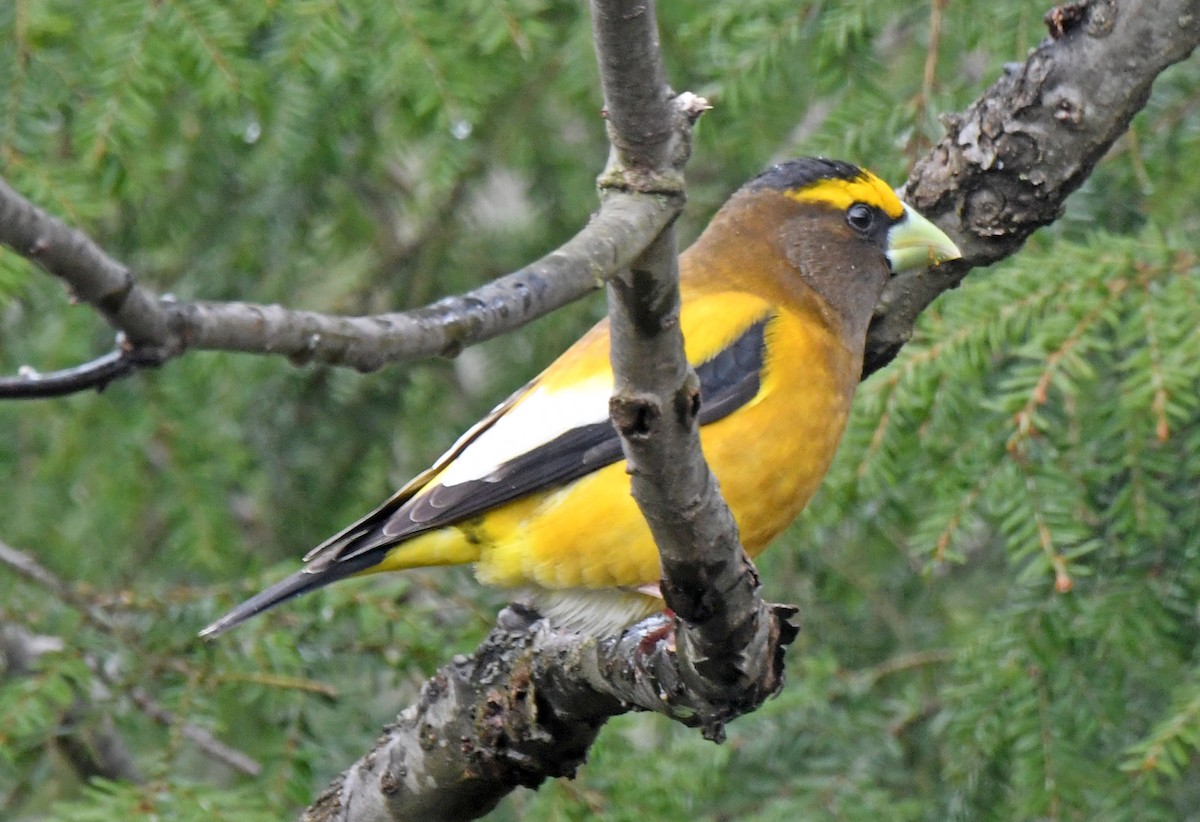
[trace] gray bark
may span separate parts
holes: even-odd
[[[1058,219],[1068,198],[1085,180],[1148,100],[1154,80],[1168,67],[1187,58],[1200,42],[1200,3],[1195,0],[1095,0],[1058,7],[1045,15],[1052,34],[1021,63],[1008,64],[1002,77],[964,112],[945,116],[947,136],[915,165],[902,193],[907,201],[949,233],[963,252],[963,259],[926,272],[898,277],[882,299],[869,333],[864,373],[869,374],[890,362],[910,337],[917,317],[939,294],[957,286],[970,270],[992,264],[1016,252],[1035,230]]]

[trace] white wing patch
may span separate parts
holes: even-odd
[[[613,390],[612,375],[600,375],[593,379],[557,390],[538,385],[520,402],[483,431],[455,457],[436,481],[436,485],[451,486],[483,479],[504,464],[574,429],[604,421],[608,418],[608,402]]]

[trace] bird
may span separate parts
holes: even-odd
[[[756,556],[795,519],[813,495],[835,456],[861,374],[868,325],[885,286],[896,273],[936,265],[962,256],[949,237],[907,204],[878,176],[851,163],[807,156],[775,165],[734,191],[693,244],[679,256],[680,322],[687,357],[700,382],[700,443],[751,557]],[[612,635],[665,607],[657,588],[661,575],[657,548],[630,492],[630,482],[617,433],[607,417],[614,380],[609,359],[609,323],[603,319],[543,371],[462,435],[441,457],[374,510],[308,552],[302,568],[239,605],[200,632],[210,638],[281,602],[348,577],[424,567],[473,564],[477,581],[524,595],[553,626],[598,636]]]

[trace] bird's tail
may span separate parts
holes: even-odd
[[[439,529],[406,539],[397,544],[394,538],[379,535],[375,529],[350,529],[336,536],[309,554],[310,562],[303,568],[242,603],[200,632],[203,638],[212,638],[270,608],[292,598],[354,575],[437,566],[464,564],[478,561],[480,554],[479,544],[466,539],[455,529]]]
[[[203,629],[199,634],[203,638],[212,638],[234,627],[256,615],[287,600],[366,570],[380,562],[379,552],[371,552],[347,561],[325,564],[321,567],[310,565],[292,574],[238,605],[219,619]]]

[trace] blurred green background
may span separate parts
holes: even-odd
[[[517,793],[494,813],[496,820],[1200,819],[1200,408],[1200,271],[1194,238],[1200,229],[1200,69],[1194,57],[1162,76],[1147,107],[1052,226],[1006,263],[978,273],[931,308],[899,360],[864,383],[838,464],[810,509],[761,561],[768,598],[799,603],[804,624],[783,695],[733,725],[722,747],[658,717],[625,716],[609,724],[579,778]],[[93,394],[0,406],[0,540],[33,556],[112,617],[106,627],[0,565],[0,628],[47,649],[27,666],[0,667],[0,818],[19,820],[266,820],[292,816],[368,746],[438,664],[474,647],[504,599],[455,569],[343,584],[274,611],[214,643],[198,643],[194,632],[236,601],[293,568],[302,552],[375,504],[441,452],[471,422],[544,365],[605,310],[597,296],[451,360],[396,366],[368,375],[247,355],[196,353]],[[162,0],[17,0],[0,4],[0,171],[14,189],[94,237],[152,288],[184,298],[236,299],[348,314],[414,307],[510,271],[559,245],[589,218],[607,149],[586,9],[566,0]],[[819,153],[860,162],[896,183],[941,133],[938,114],[962,109],[1043,37],[1046,5],[1022,0],[952,3],[682,0],[661,5],[660,26],[671,82],[715,104],[699,125],[681,237],[688,242],[736,185],[774,160]],[[71,306],[61,286],[9,251],[0,252],[0,373],[71,366],[110,349],[114,335],[90,309]],[[133,753],[138,782],[91,779],[66,743],[108,731]],[[198,728],[260,761],[260,776],[238,775],[188,738]]]

